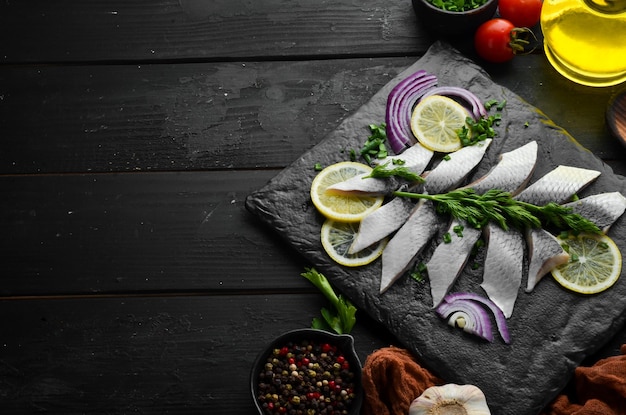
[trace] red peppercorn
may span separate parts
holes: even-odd
[[[332,350],[332,346],[330,344],[326,343],[324,343],[321,347],[322,351],[325,353],[327,353]]]
[[[310,359],[305,357],[301,360],[302,365],[306,366],[310,363]]]
[[[346,361],[342,363],[342,369],[347,370],[350,368],[349,362]]]
[[[285,346],[281,348],[279,353],[281,356],[285,356],[289,352],[289,348]]]
[[[343,364],[345,361],[345,357],[342,355],[341,355],[336,358],[337,363]]]

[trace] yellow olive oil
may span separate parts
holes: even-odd
[[[580,84],[592,86],[610,86],[626,81],[626,0],[544,0],[541,16],[541,26],[544,38],[544,45],[546,56],[555,69],[567,78]]]

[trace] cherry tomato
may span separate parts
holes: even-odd
[[[511,33],[515,27],[510,21],[500,18],[496,18],[487,21],[477,28],[474,38],[474,44],[476,51],[480,57],[490,62],[497,63],[505,62],[510,60],[516,55],[510,44],[511,40]]]
[[[534,26],[539,22],[543,0],[499,0],[498,7],[500,16],[505,19],[508,20],[518,27],[526,27],[530,28]]]

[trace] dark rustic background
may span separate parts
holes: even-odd
[[[0,316],[0,405],[3,413],[176,413],[253,414],[248,388],[249,367],[262,345],[283,331],[307,326],[326,302],[300,274],[308,264],[244,210],[244,198],[317,143],[393,77],[423,55],[436,38],[420,29],[409,0],[308,0],[171,0],[77,1],[12,0],[0,3]],[[493,78],[536,106],[621,174],[626,174],[623,148],[608,133],[603,120],[606,101],[619,88],[593,89],[575,86],[554,73],[539,51],[499,66],[483,65]],[[373,349],[396,342],[392,336],[361,313],[355,330],[356,348],[363,360]],[[452,38],[452,43],[473,58],[470,42]],[[618,337],[603,353],[616,353]]]

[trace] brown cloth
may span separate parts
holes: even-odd
[[[410,404],[416,398],[421,395],[424,390],[431,386],[443,384],[443,381],[417,363],[409,351],[395,347],[389,347],[374,351],[366,360],[363,369],[362,381],[365,394],[364,404],[361,411],[361,415],[407,415]]]
[[[411,402],[420,395],[428,387],[445,383],[419,364],[407,350],[393,346],[376,350],[367,358],[363,368],[363,385],[365,397],[361,415],[407,415]],[[575,371],[573,381],[575,396],[560,395],[542,411],[541,415],[626,415],[626,344],[621,347],[621,355],[610,357],[599,361],[591,367],[578,367]]]

